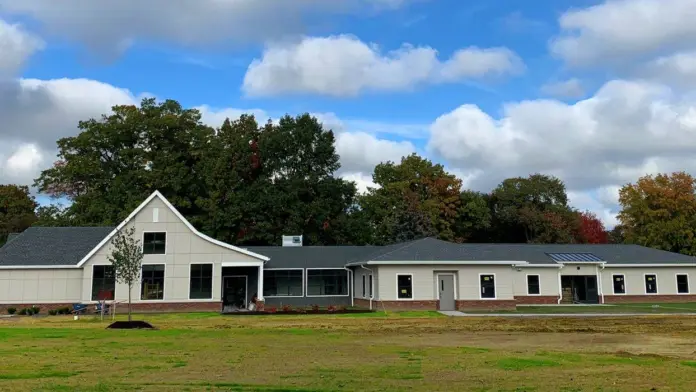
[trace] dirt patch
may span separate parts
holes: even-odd
[[[143,321],[116,321],[108,326],[107,329],[155,329],[150,323]]]

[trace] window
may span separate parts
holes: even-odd
[[[92,290],[91,298],[93,301],[110,299],[109,300],[114,299],[115,287],[115,278],[114,267],[111,265],[93,265]]]
[[[212,299],[212,282],[213,264],[191,264],[190,269],[190,286],[189,299]]]
[[[652,274],[646,274],[645,277],[645,290],[646,294],[655,294],[658,292],[656,275]]]
[[[625,286],[625,279],[624,275],[614,275],[612,276],[613,280],[613,293],[616,294],[624,294],[626,293]]]
[[[689,292],[689,288],[688,275],[686,274],[678,274],[676,275],[677,287],[677,293],[682,294],[688,294]]]
[[[412,299],[413,295],[412,276],[410,275],[397,275],[397,298],[402,299]]]
[[[143,235],[143,254],[165,254],[166,244],[166,232],[145,232]]]
[[[331,270],[333,269],[311,270],[307,269],[307,296],[343,296],[348,295],[348,271],[343,269]]]
[[[362,275],[362,296],[363,298],[366,297],[366,276],[364,275]]]
[[[142,268],[141,295],[141,300],[162,300],[164,292],[164,285],[165,265],[161,264],[155,265],[143,265]]]
[[[369,298],[372,298],[373,296],[373,277],[371,273],[369,276]]]
[[[531,295],[539,295],[540,293],[540,279],[539,275],[527,275],[527,282],[528,294]]]
[[[480,282],[481,298],[486,299],[486,298],[491,299],[496,299],[495,286],[495,276],[491,274],[481,274],[480,277]]]
[[[300,270],[264,270],[264,282],[263,293],[264,297],[303,297],[303,270],[299,269]]]

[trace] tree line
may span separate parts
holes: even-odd
[[[355,183],[335,176],[340,166],[333,132],[307,113],[294,117],[287,115],[276,122],[258,123],[254,116],[244,115],[234,121],[228,119],[217,129],[202,123],[200,111],[182,107],[177,101],[144,99],[140,106],[115,106],[110,114],[79,122],[79,135],[58,140],[58,160],[35,179],[34,186],[40,193],[71,202],[65,207],[55,204],[39,207],[26,186],[0,185],[0,245],[9,233],[21,231],[30,226],[115,226],[157,189],[201,231],[217,239],[236,245],[278,245],[283,234],[304,234],[305,245],[383,245],[430,236],[456,242],[555,243],[634,243],[689,254],[696,254],[695,179],[686,173],[642,177],[634,184],[627,184],[620,191],[620,225],[609,233],[593,212],[575,210],[569,203],[565,185],[559,178],[541,174],[506,179],[488,194],[462,188],[462,181],[439,165],[415,154],[403,157],[400,162],[382,162],[374,168],[373,181],[377,186],[359,195]]]

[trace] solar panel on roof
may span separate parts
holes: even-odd
[[[555,261],[560,262],[603,262],[604,260],[591,253],[545,253]]]

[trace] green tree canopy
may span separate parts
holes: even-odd
[[[4,245],[9,234],[21,232],[32,225],[36,220],[35,211],[37,204],[31,195],[27,186],[11,185],[0,185],[0,246]]]

